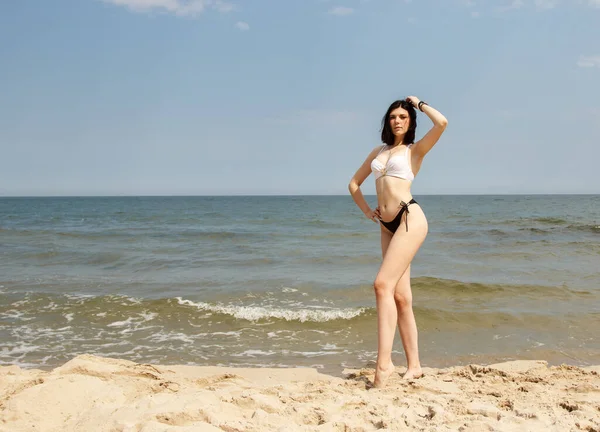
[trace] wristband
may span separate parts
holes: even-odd
[[[428,105],[427,102],[423,101],[420,101],[417,106],[418,108],[422,113],[423,109],[422,111],[422,105]]]

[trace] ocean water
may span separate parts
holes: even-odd
[[[78,354],[89,353],[147,363],[273,367],[310,366],[337,375],[346,367],[364,367],[376,360],[376,311],[372,284],[381,261],[379,227],[364,217],[349,196],[255,196],[251,197],[136,197],[0,198],[0,365],[14,364],[44,369],[58,366]],[[429,220],[429,235],[410,267],[422,365],[433,367],[473,363],[486,364],[514,359],[547,359],[551,364],[600,365],[600,195],[545,196],[416,196]],[[394,362],[402,366],[404,357],[398,334],[395,341]],[[366,198],[374,207],[375,196]]]

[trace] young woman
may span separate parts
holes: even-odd
[[[383,387],[394,370],[391,357],[396,325],[398,325],[407,360],[407,371],[403,378],[419,378],[422,374],[418,351],[418,332],[412,308],[412,295],[410,283],[410,264],[428,233],[428,224],[422,209],[412,197],[410,189],[412,181],[420,169],[424,157],[436,143],[446,128],[447,120],[441,113],[416,97],[411,95],[405,100],[397,100],[391,104],[382,120],[381,138],[384,145],[374,148],[350,181],[349,190],[355,202],[367,217],[380,224],[383,261],[374,282],[378,319],[378,350],[374,387]],[[372,211],[359,188],[372,171],[375,177],[378,207]],[[419,142],[414,143],[417,113],[415,107],[432,119],[433,126]]]

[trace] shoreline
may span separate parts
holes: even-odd
[[[568,431],[573,430],[600,431],[600,366],[579,367],[570,365],[550,366],[544,360],[518,360],[484,366],[478,365],[456,366],[441,369],[424,368],[425,376],[415,380],[402,380],[403,367],[398,367],[384,389],[370,388],[374,369],[345,369],[342,378],[323,374],[312,368],[249,368],[140,364],[129,361],[88,355],[81,355],[50,371],[9,366],[0,366],[0,432],[40,431],[131,431],[142,432],[177,431],[290,431],[447,430],[480,431],[485,430],[518,431],[525,430]]]

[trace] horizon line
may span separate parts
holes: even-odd
[[[143,197],[154,198],[187,197],[315,197],[319,196],[324,197],[332,197],[345,196],[352,197],[349,193],[345,194],[165,194],[126,194],[114,195],[110,194],[88,195],[82,195],[78,194],[72,195],[0,195],[0,199],[7,198],[128,198],[126,197],[135,198]],[[435,193],[413,194],[416,196],[551,196],[562,195],[593,196],[600,195],[600,193],[577,193],[558,192],[554,193]],[[365,196],[372,197],[376,197],[376,194],[362,194]]]

